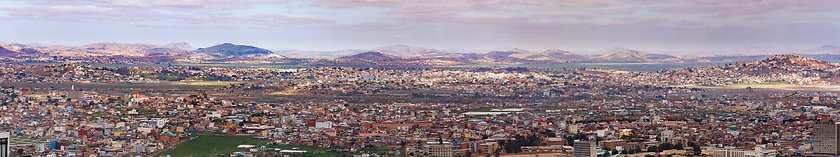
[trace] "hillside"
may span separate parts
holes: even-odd
[[[738,70],[745,73],[754,74],[777,74],[788,73],[798,71],[820,71],[818,72],[836,71],[839,67],[838,65],[800,56],[794,55],[775,55],[766,59],[758,61],[742,64],[739,67],[737,63],[733,67],[739,68]]]
[[[92,44],[79,47],[75,47],[64,51],[79,52],[89,52],[98,54],[109,55],[139,56],[142,56],[152,54],[179,54],[187,51],[174,49],[165,48],[161,46],[148,44],[131,44],[109,43],[98,43],[96,44]]]
[[[371,49],[370,51],[383,53],[385,54],[397,56],[412,56],[421,55],[427,53],[443,52],[438,50],[432,49],[428,49],[420,47],[412,47],[404,45],[393,45],[395,46],[390,46]]]
[[[191,51],[196,50],[195,48],[191,47],[188,43],[184,42],[177,42],[179,43],[174,42],[173,43],[169,43],[163,46],[165,48],[178,50]]]
[[[637,51],[635,50],[621,49],[605,54],[596,56],[591,59],[591,62],[598,63],[638,63],[657,62],[661,62],[668,59],[676,59],[679,57],[669,55],[661,54],[653,54]]]
[[[593,62],[617,63],[640,63],[652,61],[650,59],[646,58],[645,54],[641,53],[637,51],[627,50],[619,50],[617,51],[595,57]]]
[[[825,45],[821,47],[808,50],[807,51],[807,52],[815,54],[840,54],[840,46],[830,45]]]
[[[10,44],[12,45],[0,45],[0,56],[8,57],[21,56],[48,56],[48,54],[44,52],[46,50],[42,50],[28,47],[12,46],[15,44]]]
[[[0,56],[15,56],[19,54],[19,53],[8,49],[3,46],[0,46]]]
[[[229,43],[221,44],[205,48],[199,48],[191,53],[198,54],[203,54],[215,57],[243,57],[267,55],[272,54],[272,51],[252,46],[246,45],[237,45]]]
[[[527,56],[526,58],[532,60],[551,60],[563,62],[575,62],[587,59],[588,58],[587,56],[574,53],[566,51],[555,49],[552,49],[539,53]]]
[[[402,59],[401,58],[396,56],[385,54],[378,52],[367,52],[363,53],[347,56],[336,58],[339,59],[344,59],[349,60],[353,59],[366,60],[385,61],[398,59]]]

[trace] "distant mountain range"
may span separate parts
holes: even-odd
[[[195,49],[185,42],[174,42],[162,46],[158,45],[142,44],[99,43],[76,47],[68,46],[49,45],[33,43],[34,44],[20,44],[16,43],[8,44],[1,44],[5,47],[2,55],[7,56],[12,55],[18,55],[16,50],[21,50],[30,52],[37,51],[43,56],[134,56],[143,57],[141,56],[164,55],[181,55],[187,57],[207,57],[224,58],[228,57],[232,58],[251,57],[259,57],[268,55],[285,58],[281,55],[277,55],[269,50],[247,45],[235,45],[230,43],[226,43],[204,48]],[[23,53],[24,55],[31,54],[39,54],[37,53]],[[15,50],[13,54],[11,50]]]
[[[777,53],[760,53],[749,55],[728,54],[726,55],[679,55],[655,53],[644,52],[636,50],[631,50],[618,47],[613,47],[599,54],[582,54],[562,50],[554,49],[536,53],[525,50],[514,48],[509,48],[493,50],[485,53],[454,53],[431,49],[417,48],[400,45],[386,47],[373,49],[365,52],[377,52],[384,54],[394,56],[390,59],[396,61],[415,60],[413,61],[426,59],[437,61],[442,60],[451,61],[457,64],[480,64],[484,63],[493,64],[546,64],[569,63],[675,63],[698,62],[734,62],[755,61],[766,58],[769,56],[779,54],[792,54],[832,61],[840,61],[840,47],[831,45],[822,46],[818,48],[797,50],[788,49]],[[336,59],[376,60],[381,62],[384,59],[377,55],[370,56],[358,55],[352,55],[352,57],[340,57]]]
[[[364,50],[349,49],[336,51],[269,50],[253,46],[226,43],[204,48],[195,49],[185,42],[174,42],[164,45],[105,43],[99,43],[76,47],[55,45],[37,44],[0,43],[0,56],[104,56],[123,56],[163,58],[189,62],[205,60],[224,61],[229,58],[241,61],[255,61],[271,59],[275,62],[279,59],[286,58],[304,60],[312,64],[335,65],[349,64],[356,65],[380,64],[395,65],[455,65],[478,64],[552,64],[575,63],[682,63],[705,62],[749,62],[756,61],[778,54],[791,54],[835,62],[840,61],[840,47],[832,45],[809,49],[776,49],[765,47],[754,47],[721,51],[699,53],[683,52],[675,52],[657,53],[614,47],[592,54],[571,52],[558,49],[552,49],[541,52],[533,52],[516,48],[502,48],[491,50],[474,52],[452,51],[397,45]]]
[[[49,45],[33,43],[34,44],[20,44],[14,43],[9,45],[24,48],[33,48],[46,50],[55,53],[52,55],[67,56],[113,56],[117,55],[128,56],[142,56],[160,54],[181,54],[189,51],[175,48],[168,48],[163,46],[147,44],[131,44],[109,43],[99,43],[76,47],[69,46]],[[187,44],[187,47],[180,46],[180,48],[189,48]]]

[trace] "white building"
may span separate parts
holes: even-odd
[[[713,157],[775,157],[777,153],[777,150],[767,149],[766,145],[756,145],[753,150],[734,148],[736,147],[715,148],[713,151]]]
[[[332,122],[316,122],[315,127],[316,128],[333,128],[331,127],[335,124]]]

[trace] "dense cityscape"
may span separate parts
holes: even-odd
[[[0,157],[840,157],[840,11],[840,0],[0,0]]]
[[[838,65],[792,55],[777,55],[761,61],[702,67],[669,69],[652,72],[640,72],[586,68],[560,69],[530,68],[485,68],[400,70],[346,67],[316,67],[283,69],[171,66],[107,67],[68,64],[46,65],[3,64],[0,81],[3,85],[0,94],[0,128],[11,136],[9,150],[13,156],[177,156],[184,152],[197,151],[209,156],[530,156],[739,156],[761,157],[826,155],[836,151],[836,120],[838,111],[835,107],[840,98],[836,90]],[[200,150],[207,145],[225,145],[213,150]]]

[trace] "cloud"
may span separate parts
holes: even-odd
[[[547,13],[539,14],[540,16],[551,17],[558,17],[579,18],[592,18],[603,17],[613,15],[624,15],[636,13],[639,11],[637,9],[629,8],[620,8],[618,9],[594,9],[583,12],[574,12],[558,11],[554,11]]]
[[[310,6],[324,7],[335,8],[349,8],[365,6],[384,7],[393,7],[399,5],[405,1],[399,0],[314,0],[309,3]]]
[[[87,21],[110,22],[117,21],[134,23],[139,26],[156,26],[169,27],[175,25],[185,26],[190,25],[203,28],[232,27],[238,24],[248,24],[243,26],[251,26],[265,28],[283,26],[308,27],[314,24],[330,23],[334,21],[324,17],[300,14],[284,15],[271,13],[243,14],[236,14],[231,12],[218,10],[242,10],[259,4],[280,3],[288,3],[288,0],[242,0],[234,2],[218,0],[178,0],[174,1],[154,0],[117,0],[111,1],[37,0],[30,2],[38,5],[20,6],[0,6],[0,13],[5,12],[4,19],[17,20],[47,20],[70,21]]]
[[[25,7],[11,6],[0,6],[0,10],[5,10],[7,15],[11,18],[16,19],[41,19],[50,20],[73,21],[96,20],[121,21],[136,21],[163,20],[178,17],[167,14],[161,12],[144,10],[132,10],[112,8],[106,8],[95,6],[69,6],[59,5],[61,6],[39,7],[35,7],[29,6]]]
[[[670,13],[714,13],[725,17],[732,16],[740,16],[755,15],[778,11],[801,12],[836,12],[840,11],[840,1],[832,0],[810,0],[800,1],[778,0],[699,0],[697,1],[686,1],[656,8],[655,11]]]
[[[246,9],[261,4],[269,4],[288,3],[292,0],[238,0],[234,1],[224,0],[94,0],[90,1],[86,0],[30,0],[31,4],[48,5],[90,5],[104,7],[136,8],[151,9],[221,9],[225,10],[230,9]]]
[[[144,27],[181,27],[222,29],[234,27],[263,31],[281,30],[285,28],[304,28],[301,34],[337,34],[347,36],[378,36],[381,40],[398,39],[427,39],[431,41],[445,41],[448,37],[478,42],[489,41],[564,43],[580,40],[581,44],[603,40],[612,45],[624,45],[610,42],[642,40],[666,43],[682,39],[691,40],[699,39],[734,42],[734,39],[747,40],[749,36],[767,37],[769,33],[781,36],[779,30],[791,31],[794,37],[797,31],[803,34],[817,34],[801,28],[837,28],[836,13],[840,13],[840,0],[810,0],[800,1],[778,0],[410,0],[240,0],[236,1],[214,0],[28,0],[29,5],[15,6],[0,6],[0,17],[4,20],[44,20],[114,22],[125,22]],[[288,5],[271,5],[281,7],[268,11],[258,5],[279,3]]]

